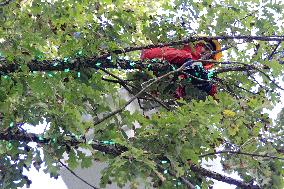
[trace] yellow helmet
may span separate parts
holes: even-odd
[[[221,45],[218,40],[212,39],[214,40],[210,40],[210,42],[214,44],[215,48],[215,52],[216,50],[218,53],[217,52],[214,56],[213,54],[213,59],[219,61],[217,60],[221,59],[222,55],[221,49]],[[218,52],[219,50],[220,52]]]
[[[213,40],[204,40],[207,42],[213,47],[215,51],[217,51],[218,53],[214,54],[212,57],[214,60],[219,61],[217,60],[221,59],[222,55],[221,49],[221,45],[219,41],[215,39],[211,39]],[[203,37],[209,37],[203,34],[199,34],[199,35],[196,36]],[[218,51],[221,51],[219,52]]]

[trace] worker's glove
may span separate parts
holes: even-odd
[[[185,62],[185,69],[187,69],[191,68],[192,63],[193,63],[191,59],[186,59],[188,60],[185,60],[184,64]]]
[[[193,67],[198,66],[199,67],[203,67],[203,66],[202,62],[193,62],[191,66]]]
[[[190,59],[187,59],[185,62],[185,70],[192,69],[196,69],[194,68],[198,67],[202,68],[203,66],[202,62],[194,62]]]

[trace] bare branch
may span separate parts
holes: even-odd
[[[249,68],[253,68],[252,69],[256,70],[262,74],[270,81],[277,87],[282,90],[284,90],[284,88],[277,84],[275,80],[270,78],[270,76],[264,72],[264,71],[257,67],[256,66],[243,63],[239,63],[246,66]]]
[[[214,40],[212,39],[221,40],[227,40],[231,39],[231,40],[235,39],[240,40],[245,40],[249,42],[253,41],[251,40],[266,41],[284,41],[284,36],[255,36],[241,35],[238,35],[234,36],[221,36],[201,37],[198,36],[194,37],[190,37],[186,39],[182,40],[175,41],[167,43],[152,44],[150,45],[145,46],[131,47],[125,48],[121,50],[115,50],[109,53],[107,53],[101,56],[102,57],[107,57],[111,55],[112,53],[117,54],[121,54],[129,52],[134,51],[159,47],[172,46],[186,44],[192,42],[204,40]]]
[[[269,60],[271,60],[276,51],[280,45],[281,44],[281,40],[280,42],[278,42],[271,53],[267,58]]]
[[[227,85],[225,86],[232,85],[237,88],[241,90],[245,91],[253,95],[258,95],[258,93],[255,93],[238,85],[234,83],[229,83],[227,80],[219,78],[213,78],[216,80],[225,84]]]
[[[137,89],[135,90],[139,90],[139,88],[135,86],[128,83],[122,79],[108,71],[108,70],[102,68],[98,68],[101,70],[111,76],[117,79],[123,86],[124,83],[124,87],[127,89],[127,88],[130,89],[126,86],[126,88],[125,85],[128,85],[131,87]],[[147,92],[143,92],[146,94],[151,97],[151,98],[157,102],[162,106],[169,111],[171,109],[159,99],[151,94]],[[131,93],[133,94],[132,91]]]
[[[121,112],[133,101],[143,93],[151,86],[155,83],[156,83],[162,79],[169,76],[170,75],[175,73],[178,72],[182,71],[184,68],[186,63],[176,70],[172,71],[171,71],[164,75],[156,78],[153,82],[150,83],[141,90],[134,96],[121,107],[114,111],[113,111],[97,121],[93,124],[95,125],[99,124],[111,117]]]
[[[66,165],[60,160],[57,161],[65,168],[73,175],[80,180],[89,186],[94,189],[100,189],[92,185],[88,182],[82,178],[73,171]]]
[[[198,156],[202,158],[203,157],[215,155],[220,154],[231,154],[244,155],[254,157],[268,158],[273,159],[284,160],[284,158],[278,157],[276,156],[264,155],[251,153],[238,151],[217,151],[219,152],[214,152],[205,154]]]

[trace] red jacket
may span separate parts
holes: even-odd
[[[143,50],[141,54],[141,60],[148,59],[152,59],[157,58],[167,60],[169,63],[181,66],[188,59],[197,60],[201,58],[201,52],[203,45],[203,43],[198,43],[194,48],[194,49],[189,46],[190,45],[186,45],[181,49],[177,49],[170,47],[155,48]],[[207,70],[213,67],[213,63],[203,63],[203,67]]]
[[[194,49],[189,46],[190,45],[186,45],[181,49],[177,49],[170,47],[155,48],[142,50],[141,56],[141,60],[148,59],[154,59],[156,58],[166,60],[171,64],[172,64],[180,66],[184,64],[187,59],[197,60],[201,58],[201,52],[204,44],[202,43],[197,43],[199,44],[195,45]],[[179,98],[185,96],[185,91],[184,87],[178,87],[176,90],[176,98]],[[217,93],[217,89],[215,85],[213,83],[212,85],[208,83],[209,86],[211,86],[210,91],[207,93],[212,96],[213,96]],[[213,63],[203,63],[203,67],[207,70],[213,67]]]

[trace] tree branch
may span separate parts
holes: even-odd
[[[237,88],[241,90],[245,91],[253,95],[257,95],[260,93],[255,93],[247,89],[237,85],[238,84],[232,83],[231,83],[227,81],[224,79],[219,78],[215,77],[214,79],[218,82],[220,82],[224,83],[225,86],[229,86],[232,85]]]
[[[221,151],[209,153],[198,156],[202,158],[203,158],[203,157],[215,155],[220,154],[232,154],[243,155],[255,157],[269,158],[272,159],[284,160],[284,158],[279,157],[275,156],[265,155],[250,153],[238,151],[228,151],[224,150],[226,151]]]
[[[244,188],[256,189],[260,189],[258,186],[246,183],[242,181],[237,180],[205,169],[206,168],[199,167],[195,165],[190,165],[190,169],[197,174],[224,182],[238,186]],[[41,136],[31,133],[16,133],[12,135],[6,134],[1,132],[0,135],[0,140],[11,141],[33,142],[35,142],[41,144],[49,144],[52,140],[48,138],[41,138]],[[99,151],[110,155],[117,156],[128,150],[127,147],[122,146],[118,145],[106,145],[102,144],[98,141],[94,141],[93,145],[92,143],[92,148]],[[63,145],[67,143],[72,146],[79,146],[77,145],[83,142],[77,140],[73,140],[71,141],[59,141],[57,142]]]
[[[270,91],[272,92],[274,91],[268,88],[269,87],[263,86],[263,85],[258,82],[260,81],[256,81],[258,80],[254,77],[252,72],[251,71],[247,71],[248,78],[249,76],[253,81],[250,82],[254,82],[259,85],[259,87],[266,91]]]
[[[263,41],[284,41],[284,36],[250,36],[242,35],[239,35],[235,36],[221,36],[201,37],[198,36],[194,37],[190,37],[186,39],[165,43],[153,44],[144,46],[132,47],[128,47],[121,50],[115,50],[109,53],[107,53],[101,56],[102,57],[107,57],[111,55],[112,53],[117,54],[121,54],[129,52],[134,51],[159,47],[172,46],[186,44],[192,42],[204,40],[214,40],[212,39],[221,40],[236,39],[240,40],[242,39],[250,42],[250,41],[254,40]]]
[[[260,189],[260,187],[256,185],[254,185],[250,183],[246,183],[242,181],[225,176],[220,174],[213,171],[210,171],[204,168],[200,167],[196,165],[192,165],[191,164],[190,169],[197,174],[214,179],[220,181],[230,184],[232,184],[245,189]]]
[[[194,41],[205,40],[220,39],[224,40],[231,39],[243,39],[249,41],[253,40],[268,41],[277,41],[279,42],[284,41],[284,36],[244,36],[240,35],[238,36],[224,36],[202,37],[191,37],[187,39],[166,43],[154,44],[144,46],[134,47],[128,47],[121,50],[115,50],[97,57],[79,58],[75,58],[67,62],[63,60],[46,60],[40,61],[34,60],[26,64],[30,71],[63,71],[64,69],[77,70],[81,67],[97,68],[97,63],[101,61],[106,63],[105,59],[113,54],[120,54],[139,50],[152,48],[169,46],[185,44]],[[0,74],[8,74],[16,71],[20,69],[20,65],[16,63],[8,63],[5,59],[0,61]],[[100,67],[107,68],[119,68],[114,63],[110,64],[109,60],[108,63]],[[139,66],[135,66],[123,65],[127,67],[121,69],[137,68],[135,69],[142,68],[146,68]]]
[[[73,175],[80,180],[89,186],[94,189],[100,189],[92,185],[88,182],[82,178],[73,171],[66,165],[60,160],[57,161],[65,168]]]
[[[123,85],[123,84],[128,85],[131,87],[137,89],[135,90],[139,90],[139,88],[133,85],[129,84],[125,81],[119,77],[113,74],[107,70],[102,68],[98,68],[101,70],[111,76],[115,78]],[[165,108],[165,109],[169,111],[171,109],[159,99],[151,94],[147,92],[144,92],[145,94],[149,96],[155,101]],[[127,88],[129,87],[125,86],[123,87]]]
[[[238,63],[248,67],[248,69],[256,70],[262,74],[270,81],[277,87],[282,90],[284,90],[284,88],[277,84],[275,80],[270,78],[270,76],[264,72],[264,71],[259,68],[256,67],[256,66],[248,64],[242,63]],[[270,67],[264,66],[265,68],[269,68]]]
[[[182,183],[184,183],[187,187],[189,189],[195,189],[195,186],[188,180],[184,177],[181,176],[180,178]],[[176,178],[177,178],[176,173],[171,170],[169,170],[168,173],[172,176]],[[163,170],[163,167],[161,165],[157,164],[157,167],[162,170]]]
[[[278,42],[271,53],[267,58],[267,60],[271,60],[276,51],[280,45],[281,44],[281,40],[280,42]]]
[[[141,90],[134,96],[121,107],[116,110],[113,111],[108,114],[102,118],[98,120],[93,124],[96,125],[97,125],[101,123],[111,117],[121,112],[133,101],[142,94],[151,86],[155,83],[156,83],[162,79],[169,76],[170,75],[175,73],[178,72],[182,71],[184,68],[186,63],[176,70],[172,71],[171,71],[164,75],[159,77],[155,78],[153,82],[150,83]]]

